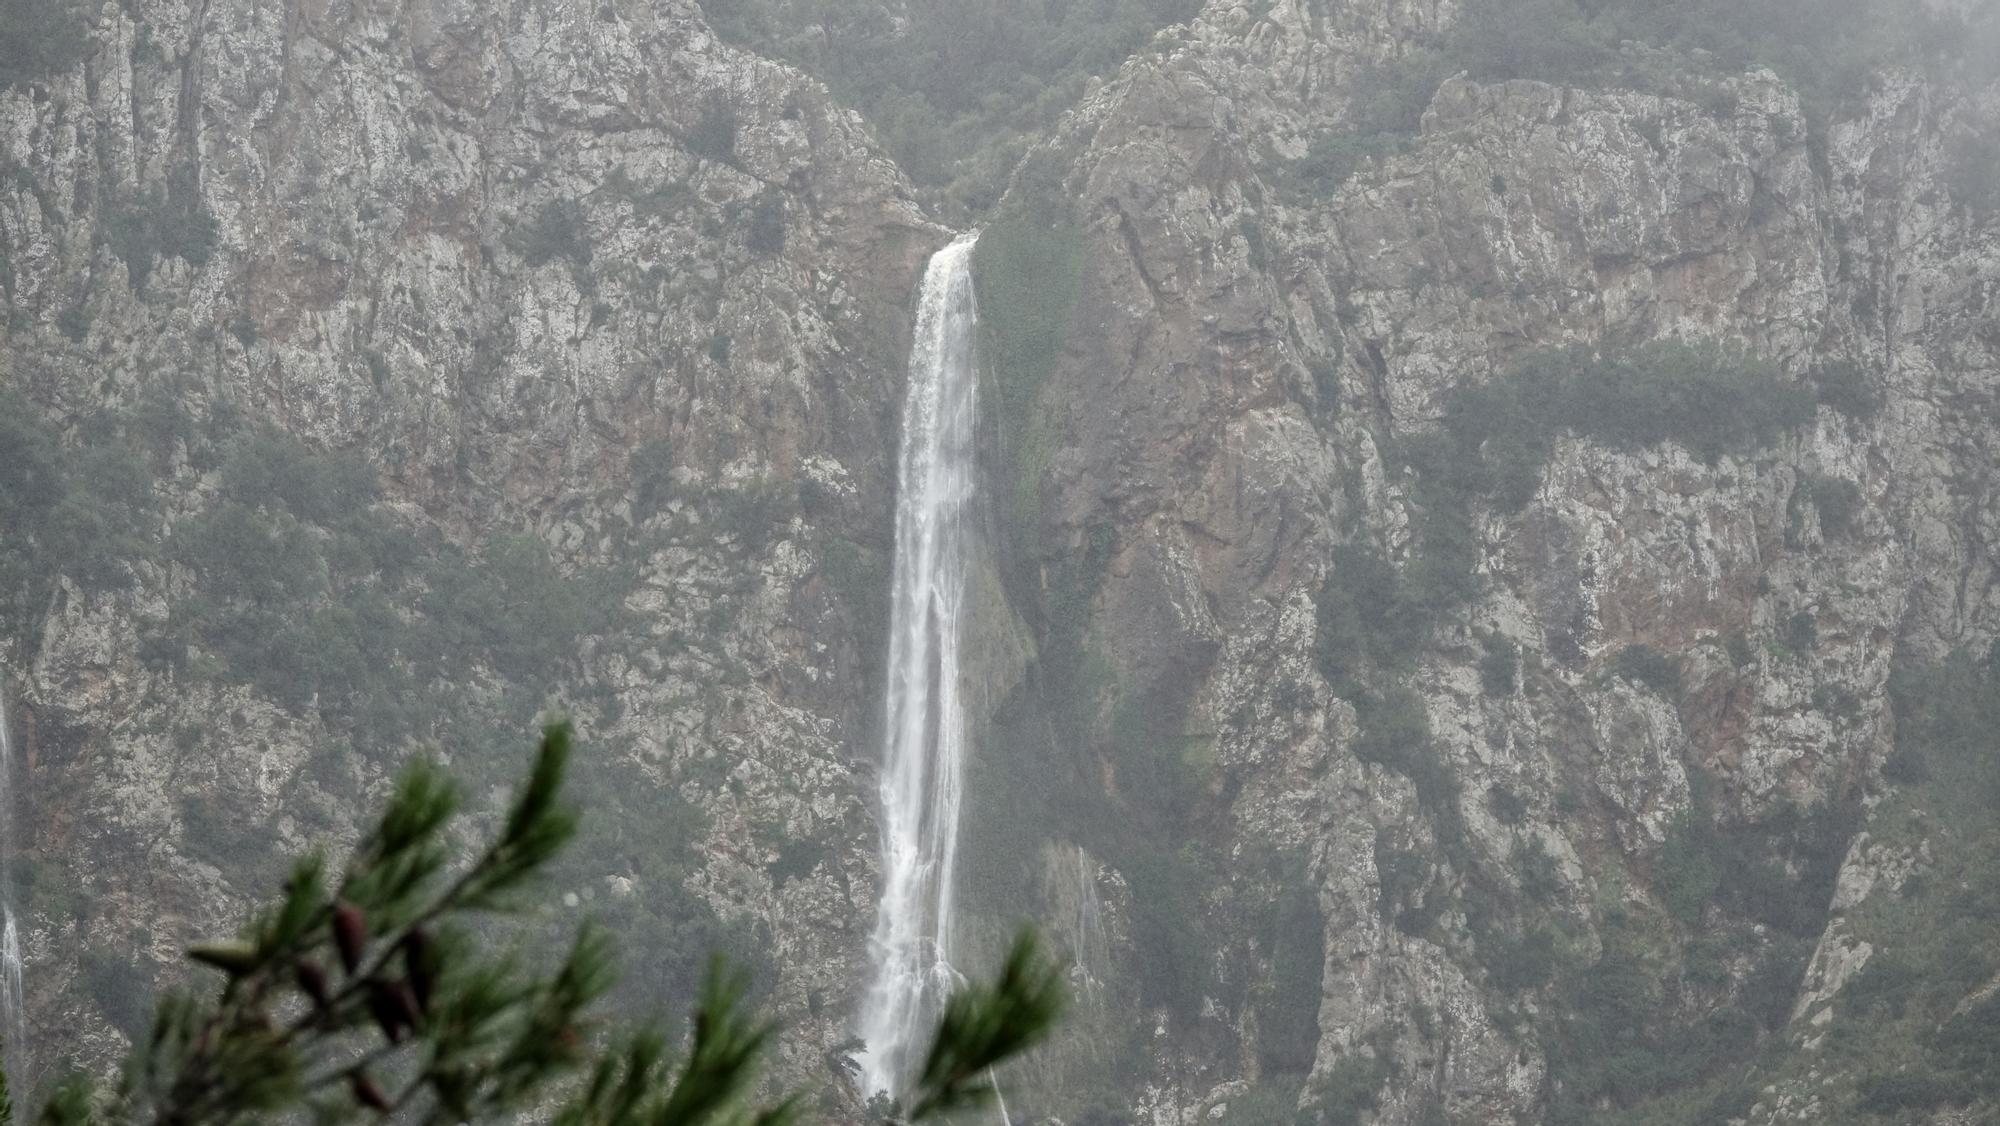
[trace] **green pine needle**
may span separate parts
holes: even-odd
[[[567,720],[547,724],[527,781],[517,795],[508,814],[500,837],[465,890],[468,906],[489,910],[512,910],[521,906],[514,895],[574,838],[580,821],[575,810],[558,804],[574,735]]]
[[[256,916],[243,941],[191,946],[191,957],[222,970],[227,979],[211,1000],[170,993],[157,1004],[152,1032],[108,1091],[80,1078],[60,1086],[38,1116],[43,1126],[150,1123],[154,1126],[222,1126],[264,1120],[499,1122],[554,1113],[556,1126],[793,1126],[803,1106],[796,1096],[760,1106],[749,1096],[774,1027],[747,1012],[747,977],[715,962],[701,988],[686,1057],[672,1066],[664,1038],[648,1030],[601,1039],[591,1034],[592,1008],[615,984],[610,943],[595,926],[583,926],[559,967],[541,975],[514,952],[486,953],[491,937],[468,927],[471,914],[527,905],[521,893],[575,835],[578,815],[560,800],[573,740],[568,724],[548,725],[528,774],[492,844],[447,881],[452,855],[444,832],[459,807],[459,787],[435,765],[419,762],[405,771],[381,819],[349,861],[336,892],[317,853],[299,861],[276,904]],[[1024,933],[995,984],[970,987],[951,999],[917,1090],[913,1123],[990,1098],[992,1068],[1045,1037],[1063,1004],[1056,973]],[[552,1084],[580,1073],[564,1105],[553,1106]],[[0,1126],[10,1123],[12,1107],[0,1085]]]
[[[693,1047],[670,1096],[653,1120],[659,1126],[700,1126],[728,1110],[753,1076],[753,1063],[774,1030],[770,1024],[751,1021],[742,1011],[742,999],[747,989],[747,975],[730,969],[719,957],[712,962],[703,984],[695,1013]]]
[[[263,955],[270,957],[296,946],[316,927],[323,925],[325,913],[330,907],[330,897],[326,888],[324,856],[316,850],[297,861],[285,888],[285,896],[277,910],[263,916],[253,931],[254,941]]]
[[[967,985],[950,999],[912,1096],[909,1122],[922,1122],[980,1104],[995,1096],[990,1077],[995,1067],[1047,1038],[1066,1004],[1060,969],[1042,953],[1033,932],[1024,930],[1015,938],[997,983]]]

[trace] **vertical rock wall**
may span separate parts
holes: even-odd
[[[1009,198],[1016,211],[1083,239],[1081,282],[1058,358],[1029,411],[1054,437],[1018,442],[1011,467],[1041,499],[1009,532],[1026,562],[1011,593],[1032,617],[1074,597],[1059,577],[1066,560],[1097,558],[1080,644],[1101,671],[1066,739],[1120,809],[1119,778],[1163,755],[1186,767],[1171,833],[1199,886],[1200,1005],[1150,1008],[1151,1121],[1257,1120],[1296,1099],[1329,1115],[1376,1107],[1383,1122],[1532,1120],[1546,1111],[1560,1042],[1546,1017],[1577,1001],[1572,986],[1629,954],[1651,967],[1681,965],[1703,934],[1731,934],[1736,961],[1707,985],[1672,986],[1655,1013],[1691,1022],[1748,1000],[1759,971],[1785,983],[1780,1015],[1757,1041],[1782,1043],[1805,955],[1824,942],[1833,868],[1806,859],[1811,832],[1839,844],[1887,789],[1878,772],[1891,747],[1890,669],[1988,645],[1996,633],[1989,396],[1996,376],[1996,221],[1949,172],[1996,96],[1886,72],[1859,105],[1818,128],[1770,71],[1717,75],[1681,96],[1447,79],[1405,151],[1358,159],[1342,182],[1302,170],[1312,137],[1352,130],[1349,96],[1372,68],[1431,38],[1452,13],[1416,5],[1325,6],[1212,4],[1191,27],[1165,32],[1030,157]],[[1478,501],[1467,515],[1470,597],[1420,630],[1393,675],[1366,679],[1372,720],[1328,670],[1329,603],[1386,591],[1346,547],[1387,561],[1404,587],[1441,572],[1420,467],[1460,385],[1491,383],[1553,347],[1620,356],[1668,338],[1717,345],[1805,388],[1853,371],[1881,402],[1871,414],[1822,389],[1820,407],[1770,440],[1713,458],[1674,440],[1633,445],[1559,433],[1520,507]],[[1773,862],[1819,913],[1803,934],[1725,904],[1698,928],[1676,923],[1673,880],[1692,833],[1774,833]],[[1310,876],[1325,955],[1317,975],[1284,975],[1285,863]],[[1310,1068],[1299,1068],[1267,996],[1318,980]],[[1366,728],[1393,729],[1391,684],[1407,685],[1429,733],[1416,761],[1397,761]],[[1188,709],[1134,743],[1122,722],[1170,697]],[[1630,954],[1624,937],[1636,921],[1663,945]],[[1143,919],[1124,954],[1146,959]]]
[[[566,901],[603,909],[606,896],[660,898],[634,863],[664,863],[725,922],[761,936],[775,1011],[800,1031],[785,1063],[794,1077],[823,1075],[820,1050],[842,1038],[871,906],[874,839],[866,774],[887,566],[894,417],[916,272],[945,234],[921,215],[858,121],[803,75],[721,45],[689,4],[228,4],[106,6],[90,14],[86,57],[75,68],[0,92],[0,251],[10,315],[0,330],[6,384],[28,395],[52,437],[87,450],[93,418],[165,397],[201,424],[276,425],[314,449],[359,452],[380,477],[385,512],[473,551],[502,535],[534,535],[566,570],[619,574],[614,624],[562,656],[563,682],[509,687],[568,702],[599,752],[701,815],[687,857],[590,856],[580,864]],[[227,930],[270,885],[269,855],[349,833],[409,744],[371,749],[325,774],[309,768],[322,748],[344,746],[348,716],[282,705],[240,685],[149,659],[144,646],[192,595],[185,567],[145,564],[126,590],[59,580],[40,622],[10,622],[3,666],[22,710],[37,906],[28,938],[37,1059],[113,1053],[104,997],[176,977],[182,941]],[[171,532],[211,504],[216,469],[170,443],[154,497]],[[225,811],[254,849],[217,856],[191,846],[190,801]],[[490,761],[454,764],[494,782],[511,774],[529,731],[496,732]],[[628,974],[645,979],[677,919],[628,932]],[[94,981],[88,952],[102,946],[107,964],[140,947],[132,977]],[[619,832],[644,841],[650,798],[627,792]],[[456,689],[490,694],[505,678],[489,669]]]

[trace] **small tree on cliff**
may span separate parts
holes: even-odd
[[[779,1126],[798,1117],[796,1097],[758,1105],[752,1091],[758,1059],[773,1030],[742,1009],[743,979],[716,964],[700,994],[687,1047],[676,1055],[657,1031],[601,1029],[589,1010],[614,982],[606,939],[585,926],[553,971],[537,972],[516,952],[484,949],[467,924],[478,917],[527,907],[529,885],[574,835],[578,815],[559,801],[572,735],[566,724],[547,727],[529,773],[494,839],[468,863],[454,864],[444,833],[459,807],[458,787],[435,766],[421,761],[406,772],[376,827],[337,873],[314,854],[297,863],[278,903],[257,915],[240,940],[198,945],[188,955],[225,977],[214,997],[170,996],[158,1005],[151,1032],[113,1085],[80,1078],[61,1086],[40,1113],[49,1126],[143,1123],[190,1126],[281,1119],[441,1123],[510,1120],[540,1111],[560,1126]],[[943,1014],[925,1068],[897,1118],[914,1124],[991,1098],[991,1068],[1046,1037],[1063,1003],[1057,974],[1024,933],[994,982],[962,990]]]

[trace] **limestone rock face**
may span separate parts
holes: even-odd
[[[1531,1120],[1543,1110],[1549,1045],[1527,1013],[1551,994],[1504,983],[1500,954],[1522,932],[1459,908],[1481,886],[1522,893],[1524,848],[1546,858],[1542,909],[1585,965],[1602,947],[1606,914],[1668,910],[1665,858],[1685,823],[1736,825],[1868,794],[1890,743],[1890,665],[1990,643],[1996,629],[1988,476],[1996,435],[1974,409],[1996,378],[1996,219],[1951,197],[1943,178],[1954,135],[1991,112],[1993,98],[1892,73],[1816,142],[1796,95],[1768,71],[1718,77],[1702,99],[1456,78],[1438,88],[1406,150],[1363,160],[1343,183],[1300,185],[1293,169],[1313,130],[1340,130],[1355,75],[1436,33],[1449,6],[1359,4],[1334,15],[1283,0],[1276,5],[1211,4],[1191,26],[1170,30],[1074,112],[1041,152],[1088,247],[1065,351],[1039,397],[1060,434],[1037,477],[1044,504],[1024,537],[1047,568],[1112,528],[1088,641],[1131,697],[1169,686],[1192,702],[1180,733],[1215,744],[1203,823],[1224,866],[1273,848],[1305,858],[1325,930],[1314,1081],[1356,1058],[1388,1063],[1380,1122]],[[1794,381],[1842,362],[1869,373],[1883,404],[1864,418],[1823,404],[1806,424],[1761,448],[1708,459],[1671,441],[1636,449],[1560,435],[1519,511],[1484,506],[1470,516],[1475,597],[1433,625],[1409,674],[1450,782],[1438,800],[1365,755],[1352,711],[1315,666],[1313,602],[1343,582],[1338,544],[1370,542],[1408,573],[1424,549],[1407,447],[1436,433],[1455,386],[1493,380],[1530,352],[1570,344],[1610,351],[1660,339],[1706,340],[1767,359]],[[1229,1116],[1262,1043],[1250,1008],[1219,999],[1156,1037],[1154,1123]],[[1269,915],[1237,869],[1207,893],[1217,963],[1270,957],[1268,934],[1222,920]],[[1803,1017],[1868,956],[1841,933],[1839,902],[1797,1002]],[[1676,657],[1680,682],[1664,688],[1621,673],[1620,654],[1638,645]],[[1837,886],[1851,898],[1903,863],[1857,843]],[[1523,655],[1519,679],[1499,693],[1481,687],[1481,657],[1496,641]],[[1815,481],[1851,481],[1856,504],[1835,519],[1810,503]],[[1753,926],[1749,947],[1778,940]]]
[[[859,120],[803,75],[720,44],[691,3],[223,5],[112,5],[93,20],[88,57],[74,70],[0,92],[1,246],[10,316],[0,331],[7,381],[39,401],[58,436],[163,386],[198,418],[228,407],[322,448],[360,449],[381,474],[387,507],[469,546],[499,533],[536,535],[568,569],[618,562],[630,578],[610,635],[585,639],[572,682],[529,687],[569,702],[587,737],[705,815],[685,882],[722,917],[759,929],[784,976],[770,985],[778,1012],[802,1033],[788,1047],[794,1074],[820,1074],[819,1049],[840,1040],[872,906],[871,627],[884,592],[895,416],[914,280],[945,232],[922,216]],[[237,687],[197,684],[142,659],[138,638],[189,594],[184,574],[157,567],[114,595],[60,585],[34,647],[6,654],[16,733],[24,736],[38,902],[29,936],[36,1058],[47,1066],[79,1047],[100,1061],[117,1048],[82,950],[142,944],[139,986],[176,968],[183,940],[231,930],[274,873],[193,848],[190,800],[233,821],[260,854],[352,833],[401,747],[336,783],[303,768],[340,731]],[[216,487],[212,470],[179,459],[156,486],[170,512],[192,513]],[[510,773],[529,732],[518,728],[494,748],[493,778]],[[820,860],[779,880],[768,865],[799,841]],[[621,859],[602,856],[577,879],[632,882]],[[829,556],[859,561],[844,584]]]
[[[1855,920],[1929,871],[1931,849],[1869,825],[1895,735],[1890,672],[1998,637],[2000,220],[1949,174],[2000,95],[1894,70],[1821,122],[1772,71],[1708,73],[1668,93],[1446,78],[1408,142],[1355,156],[1337,176],[1314,155],[1351,130],[1369,78],[1443,36],[1466,6],[1441,0],[1214,0],[1092,88],[1021,164],[983,248],[1053,197],[1076,281],[1046,373],[989,372],[994,559],[976,577],[971,932],[988,946],[1032,913],[1074,959],[1072,1029],[1018,1076],[1031,1112],[1075,1122],[1256,1123],[1345,1109],[1386,1124],[1542,1120],[1563,1073],[1562,1015],[1587,972],[1702,961],[1652,998],[1675,1021],[1754,1008],[1756,1042],[1818,1051],[1838,995],[1878,954]],[[645,917],[630,973],[685,920],[645,915],[691,899],[768,955],[783,1080],[821,1084],[848,1033],[874,905],[873,766],[899,395],[915,285],[926,255],[948,240],[856,117],[811,78],[718,41],[690,0],[178,5],[141,0],[97,12],[80,65],[0,92],[0,377],[69,448],[89,446],[93,418],[168,396],[201,425],[272,425],[317,450],[361,451],[397,519],[467,550],[527,533],[569,574],[617,574],[617,614],[563,655],[559,683],[522,685],[481,667],[461,687],[476,702],[559,697],[626,780],[617,845],[581,859],[562,902]],[[421,737],[355,755],[345,717],[203,671],[212,653],[161,661],[151,641],[194,595],[187,567],[162,557],[111,589],[64,574],[0,653],[22,765],[34,1060],[113,1058],[144,988],[173,980],[186,939],[228,931],[276,876],[266,858],[346,837]],[[1666,339],[1715,345],[1803,388],[1856,372],[1873,409],[1832,397],[1751,446],[1616,442],[1554,426],[1519,504],[1471,503],[1448,572],[1428,464],[1463,386],[1496,386],[1553,349],[1619,356]],[[1454,579],[1459,593],[1386,652],[1338,652],[1336,604],[1367,620],[1398,585]],[[166,443],[153,491],[168,536],[213,506],[222,474],[184,439]],[[1719,903],[1701,844],[1759,833],[1773,904]],[[1813,1119],[1828,1080],[1808,1064],[1740,1110],[1754,1122]],[[653,800],[699,822],[670,872],[639,862]],[[509,768],[460,760],[484,784]]]

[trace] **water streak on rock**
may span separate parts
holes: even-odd
[[[14,825],[16,814],[11,741],[8,726],[4,687],[0,687],[0,1036],[4,1036],[4,1056],[0,1061],[11,1079],[22,1075],[26,1046],[23,974],[23,958],[16,918],[16,897],[12,874],[12,863],[15,852]]]

